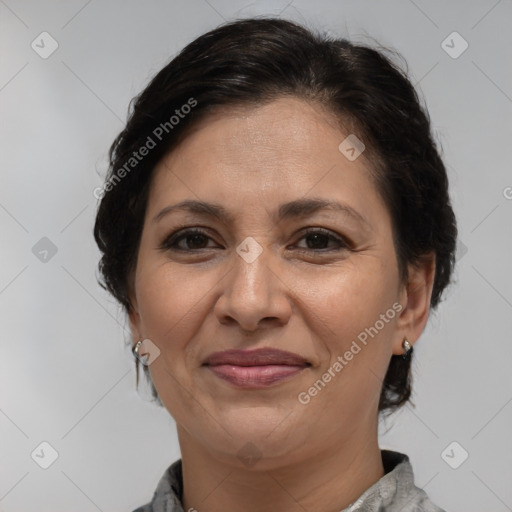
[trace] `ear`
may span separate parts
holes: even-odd
[[[132,334],[133,344],[142,339],[142,325],[141,318],[140,314],[138,310],[138,305],[136,299],[133,295],[130,295],[130,308],[128,312],[130,327]]]
[[[413,345],[420,336],[426,325],[429,316],[430,308],[430,304],[435,274],[435,253],[430,253],[422,262],[417,264],[408,266],[409,276],[408,282],[403,286],[400,303],[404,306],[397,321],[397,327],[398,335],[393,345],[393,354],[401,356],[404,352],[402,345],[404,337]]]

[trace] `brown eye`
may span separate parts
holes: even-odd
[[[191,251],[209,248],[205,246],[209,240],[211,240],[207,233],[202,230],[196,228],[174,233],[166,239],[162,245],[162,248],[166,249],[182,251]],[[185,242],[185,247],[182,245],[178,245],[184,240]]]
[[[196,228],[174,232],[162,243],[161,248],[167,250],[173,250],[187,252],[193,252],[213,247],[207,247],[208,241],[213,239],[204,231]],[[327,230],[317,228],[305,232],[299,240],[306,240],[306,248],[299,248],[299,251],[312,252],[329,252],[344,249],[350,249],[349,244],[342,238]],[[329,243],[331,243],[331,248],[329,248]],[[332,243],[335,243],[333,248]]]
[[[306,249],[302,249],[300,250],[312,251],[316,252],[321,251],[325,252],[335,250],[339,250],[340,248],[349,249],[349,245],[341,238],[332,234],[331,232],[323,229],[314,229],[306,232],[299,240],[305,239],[308,240]],[[330,249],[327,247],[330,241],[335,243],[335,247]]]

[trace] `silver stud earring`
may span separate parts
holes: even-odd
[[[154,362],[160,355],[160,350],[156,344],[150,339],[146,338],[147,339],[139,340],[132,348],[133,355],[145,366],[148,366]]]
[[[132,348],[132,352],[136,359],[137,359],[143,363],[141,364],[147,365],[148,353],[141,355],[139,351],[141,346],[142,345],[144,340],[139,340]]]
[[[402,346],[404,349],[404,353],[402,356],[402,357],[405,361],[412,353],[413,348],[412,346],[407,339],[404,339]]]
[[[132,352],[135,356],[136,353],[138,356],[138,352],[141,344],[142,344],[142,340],[139,340],[132,348]]]

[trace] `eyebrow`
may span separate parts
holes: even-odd
[[[280,221],[298,217],[308,216],[321,210],[330,210],[342,213],[348,217],[365,224],[370,227],[370,223],[356,210],[351,206],[334,201],[321,198],[306,198],[292,201],[281,205],[278,210],[277,219]],[[161,210],[153,219],[153,224],[171,212],[180,211],[185,211],[196,214],[214,217],[226,224],[235,222],[236,216],[227,211],[222,205],[208,202],[193,200],[185,200],[177,204],[168,206]]]

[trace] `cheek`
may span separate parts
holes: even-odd
[[[200,332],[205,322],[210,321],[213,291],[226,272],[224,268],[197,270],[174,264],[168,261],[151,262],[147,261],[145,265],[141,265],[138,277],[137,299],[141,317],[142,335],[152,340],[160,349],[168,366],[173,368],[180,374],[185,375],[186,369],[195,364],[194,360],[201,338]]]
[[[144,336],[154,340],[159,345],[159,339],[163,346],[169,347],[168,340],[173,339],[178,343],[181,338],[180,332],[190,321],[189,315],[193,314],[193,306],[201,299],[200,290],[181,273],[169,265],[162,264],[158,265],[141,265],[142,271],[138,274],[137,297]]]
[[[367,258],[364,264],[354,265],[321,279],[310,279],[302,284],[302,292],[307,293],[308,301],[303,310],[306,321],[321,350],[322,368],[325,372],[340,356],[348,360],[343,373],[352,374],[351,379],[355,382],[368,378],[368,369],[380,376],[387,366],[387,355],[390,351],[397,314],[393,307],[397,300],[396,273],[392,267],[383,272],[381,260],[374,258]]]
[[[393,268],[384,267],[380,259],[371,257],[361,256],[358,262],[352,263],[334,272],[323,275],[316,279],[312,276],[302,282],[302,293],[309,297],[309,304],[326,324],[328,326],[336,326],[341,329],[367,326],[369,322],[374,323],[379,317],[380,313],[384,313],[396,299],[396,278]]]

